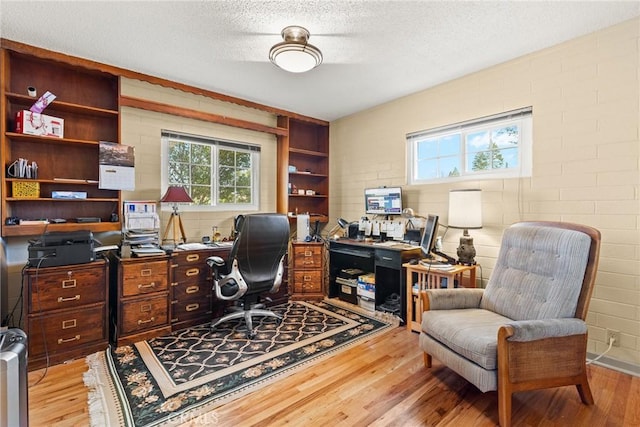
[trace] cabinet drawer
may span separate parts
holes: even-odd
[[[204,263],[198,263],[200,264],[189,265],[183,266],[181,265],[173,269],[174,271],[173,281],[179,283],[202,283],[206,282],[210,275],[210,270],[208,266]]]
[[[294,268],[322,268],[322,246],[294,246]]]
[[[166,325],[168,321],[168,299],[166,294],[155,297],[146,298],[130,301],[122,302],[121,310],[122,322],[121,333],[124,335],[142,330],[156,327]]]
[[[375,256],[375,260],[376,266],[386,267],[398,270],[401,268],[402,261],[401,258],[401,253],[398,251],[384,250],[376,249]]]
[[[32,316],[28,319],[29,341],[29,357],[36,356],[46,353],[44,344],[46,338],[46,349],[53,354],[70,350],[88,343],[107,339],[106,322],[106,312],[105,303],[90,307],[76,310],[69,310],[62,313],[58,312],[53,315],[42,315]]]
[[[168,273],[167,267],[168,265],[167,261],[155,261],[146,263],[138,263],[122,265],[122,290],[123,296],[132,296],[152,292],[162,291],[167,289]]]
[[[104,301],[106,296],[106,280],[104,268],[95,269],[77,269],[49,274],[45,272],[35,276],[30,276],[30,312],[38,312],[56,309],[76,307],[87,304]]]
[[[212,294],[212,288],[209,282],[202,282],[198,283],[188,282],[176,282],[172,288],[173,292],[172,296],[173,300],[192,299],[206,298],[208,296]]]
[[[318,270],[313,270],[311,271],[298,271],[294,272],[294,281],[293,292],[297,293],[314,292],[322,292],[322,271]]]
[[[212,294],[210,293],[202,297],[196,298],[177,300],[172,301],[172,316],[171,323],[182,322],[198,318],[202,318],[204,323],[212,320]]]

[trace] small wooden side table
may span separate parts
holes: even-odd
[[[476,273],[478,265],[466,266],[468,265],[456,265],[450,270],[443,270],[419,264],[415,264],[405,263],[406,273],[407,320],[406,324],[408,330],[420,332],[421,326],[422,305],[419,296],[419,291],[427,289],[454,288],[456,281],[459,287],[476,287]],[[468,273],[468,282],[464,277],[465,273]]]

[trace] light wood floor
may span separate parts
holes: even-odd
[[[498,424],[496,392],[483,393],[436,361],[430,370],[423,367],[422,354],[418,347],[418,335],[399,327],[276,382],[245,397],[222,406],[209,413],[195,415],[185,426],[217,425],[222,426],[408,426],[492,426]],[[589,407],[581,404],[575,386],[516,394],[513,404],[513,426],[640,426],[640,378],[592,365],[588,368],[590,383],[596,404]],[[66,364],[53,366],[37,385],[30,386],[30,426],[88,426],[87,391],[81,378],[86,369],[83,359]],[[43,370],[29,373],[29,381],[32,385],[42,376]]]

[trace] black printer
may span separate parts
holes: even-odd
[[[30,266],[35,267],[47,267],[87,263],[95,261],[94,243],[92,231],[86,230],[80,230],[71,232],[51,232],[45,233],[37,240],[31,241],[28,247],[29,261]]]

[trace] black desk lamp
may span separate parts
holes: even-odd
[[[337,221],[337,225],[332,228],[329,232],[327,236],[329,237],[327,238],[332,238],[332,237],[336,231],[340,228],[344,230],[347,230],[347,236],[348,234],[348,229],[350,222],[342,218],[338,218]]]

